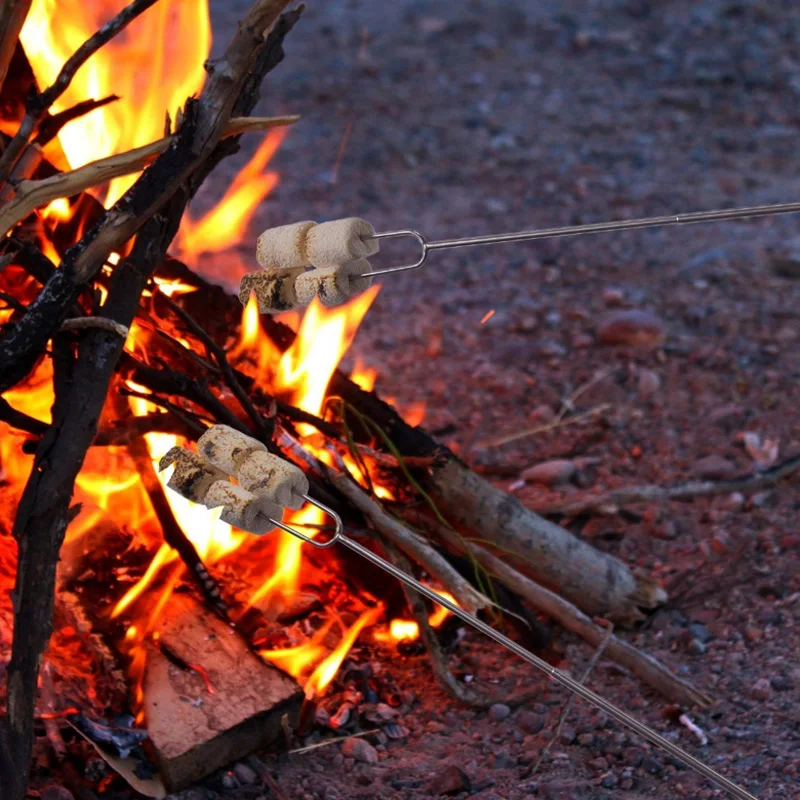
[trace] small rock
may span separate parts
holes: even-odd
[[[650,774],[656,775],[660,773],[662,769],[662,764],[656,757],[651,755],[646,758],[643,765],[646,772]]]
[[[637,747],[626,747],[622,754],[623,762],[627,765],[637,767],[641,765],[644,755],[643,751]]]
[[[240,783],[244,785],[255,785],[258,781],[258,777],[255,771],[247,765],[243,763],[239,763],[234,766],[233,771]]]
[[[561,485],[569,482],[574,476],[577,470],[575,465],[571,460],[561,459],[557,459],[537,464],[524,470],[521,476],[526,482],[541,484],[547,486],[552,486]]]
[[[588,747],[593,744],[595,739],[594,734],[590,733],[583,733],[578,736],[578,742],[581,746]]]
[[[235,789],[239,787],[239,783],[238,781],[232,772],[226,772],[222,777],[221,783],[224,789],[229,790]]]
[[[657,347],[665,340],[665,327],[663,321],[657,316],[649,312],[635,309],[629,309],[607,315],[600,323],[597,328],[597,340],[602,345],[627,345],[650,349]]]
[[[442,770],[432,779],[428,785],[428,789],[431,796],[451,795],[463,792],[469,792],[471,788],[469,779],[466,774],[455,765],[449,765]]]
[[[560,737],[560,742],[565,745],[571,745],[575,740],[577,735],[576,731],[574,727],[568,725],[564,725],[561,732]]]
[[[793,684],[788,679],[780,675],[770,678],[770,686],[776,691],[783,692],[791,690]]]
[[[751,696],[755,699],[761,701],[767,701],[771,699],[773,690],[772,686],[769,680],[765,678],[760,678],[755,682],[751,688]]]
[[[334,767],[339,768],[343,767],[344,761],[344,757],[341,753],[337,753],[333,758],[331,762]]]
[[[600,784],[603,788],[610,789],[616,787],[617,779],[613,773],[610,772],[602,777]]]
[[[786,246],[772,250],[769,254],[771,258],[771,265],[774,272],[778,275],[785,278],[796,279],[800,278],[800,239],[792,239]]]
[[[692,475],[697,478],[703,480],[726,480],[735,476],[738,472],[736,466],[722,456],[714,454],[701,459],[695,463],[692,469]]]
[[[363,738],[351,738],[344,741],[341,748],[343,756],[352,758],[363,763],[372,764],[377,764],[379,759],[377,750]]]
[[[528,416],[528,419],[532,422],[537,422],[543,424],[550,423],[555,417],[555,413],[549,405],[541,404],[533,409]]]
[[[700,639],[694,638],[689,641],[688,648],[689,652],[695,655],[703,655],[706,651],[706,646]]]
[[[528,734],[536,734],[540,732],[544,726],[545,721],[545,717],[541,714],[526,710],[522,710],[518,715],[516,719],[517,726],[524,732]]]
[[[622,305],[625,298],[625,294],[623,289],[616,287],[604,287],[602,295],[603,301],[607,307],[618,307]]]
[[[492,705],[489,709],[488,715],[491,720],[495,722],[500,722],[508,718],[512,710],[506,705],[501,703],[497,703]]]
[[[52,785],[42,789],[41,796],[42,800],[75,800],[71,792],[63,786]]]
[[[638,380],[638,393],[640,398],[649,398],[657,393],[661,386],[661,380],[656,372],[649,370],[640,370]]]

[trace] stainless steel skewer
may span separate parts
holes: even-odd
[[[414,590],[441,606],[466,623],[509,650],[591,704],[595,706],[657,747],[667,752],[726,791],[739,800],[757,800],[757,798],[630,715],[504,635],[385,560],[343,533],[343,524],[339,515],[324,504],[304,494],[304,499],[321,509],[335,521],[335,531],[331,537],[322,541],[318,541],[279,521],[270,518],[270,522],[285,531],[318,548],[324,549],[338,543],[343,545]]]
[[[412,264],[375,270],[370,274],[377,276],[416,269],[423,265],[431,251],[493,244],[530,241],[563,237],[674,225],[714,222],[779,215],[800,212],[800,202],[720,210],[692,212],[688,213],[560,227],[428,242],[421,233],[413,230],[401,230],[390,232],[376,233],[372,238],[378,240],[407,237],[414,238],[421,247],[421,254],[418,260]]]

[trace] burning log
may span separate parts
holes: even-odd
[[[303,698],[302,690],[295,680],[255,655],[238,633],[186,595],[173,595],[159,620],[159,638],[148,649],[144,680],[144,707],[149,735],[165,783],[171,791],[176,791],[259,748],[268,746],[283,730],[283,718],[287,716],[290,727],[296,726]]]

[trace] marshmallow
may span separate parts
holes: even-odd
[[[239,298],[242,305],[246,305],[249,300],[251,292],[255,294],[258,306],[259,314],[276,313],[294,308],[298,304],[295,285],[297,279],[306,271],[302,267],[281,271],[270,270],[264,271],[254,271],[243,276],[240,283]]]
[[[232,526],[259,535],[266,534],[275,528],[269,518],[278,521],[282,520],[282,510],[280,506],[265,499],[257,497],[240,486],[221,479],[212,484],[205,497],[204,504],[209,510],[222,506],[221,520]]]
[[[257,241],[256,259],[259,265],[266,269],[285,270],[310,265],[306,248],[307,235],[317,224],[312,221],[304,221],[269,229],[262,233]]]
[[[318,291],[319,298],[324,306],[334,306],[342,303],[352,296],[369,288],[372,282],[370,263],[364,259],[340,264],[320,271],[322,275]]]
[[[316,267],[328,267],[371,256],[378,252],[379,248],[378,240],[367,238],[375,234],[372,225],[363,219],[355,218],[347,218],[322,223],[307,230],[305,251],[311,264]]]
[[[257,440],[242,433],[226,425],[213,425],[198,439],[198,451],[204,459],[227,475],[236,477],[239,467],[250,454],[257,451],[267,451],[265,445]]]
[[[281,506],[299,510],[305,502],[303,496],[309,493],[309,482],[302,470],[295,465],[273,454],[262,451],[257,451],[250,454],[240,465],[237,475],[237,480],[242,487],[256,496],[265,498]]]
[[[190,501],[202,503],[211,485],[215,482],[221,480],[226,480],[227,476],[217,468],[208,463],[196,453],[185,448],[176,446],[168,451],[161,459],[159,465],[159,472],[174,464],[175,468],[167,484],[168,487]]]

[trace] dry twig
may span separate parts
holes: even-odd
[[[688,500],[700,497],[734,493],[748,494],[775,485],[800,470],[800,455],[788,459],[764,471],[756,472],[737,478],[721,481],[692,481],[669,487],[650,485],[613,490],[604,494],[561,502],[544,504],[534,508],[538,513],[547,515],[558,514],[569,516],[590,513],[615,515],[621,506],[642,502]]]
[[[31,5],[31,0],[4,0],[0,5],[0,89],[2,89],[7,73],[9,65],[19,40],[19,36]]]

